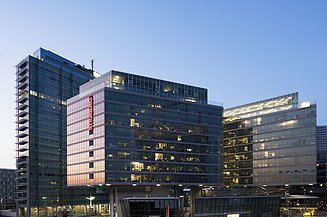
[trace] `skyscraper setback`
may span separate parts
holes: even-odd
[[[27,216],[37,215],[44,210],[37,207],[43,207],[49,204],[59,206],[66,203],[65,199],[66,175],[66,100],[74,95],[78,94],[79,86],[88,81],[94,78],[93,71],[70,61],[51,52],[44,49],[40,48],[34,54],[23,59],[16,67],[16,120],[17,126],[16,130],[17,176],[17,202],[19,214]]]

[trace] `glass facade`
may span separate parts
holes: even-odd
[[[327,160],[327,126],[317,126],[317,183],[320,184],[327,184],[327,175],[326,177],[327,171],[327,166],[326,168]]]
[[[281,216],[321,216],[321,215],[317,213],[318,209],[319,199],[319,197],[312,196],[306,195],[288,195],[290,196],[281,197],[281,213],[280,211]]]
[[[169,216],[170,217],[176,217],[180,216],[179,214],[178,199],[169,197],[167,198],[126,198],[121,200],[122,208],[122,216],[127,217],[141,217],[148,216],[165,217]]]
[[[186,183],[190,185],[209,184],[221,185],[221,141],[220,136],[222,121],[222,107],[184,100],[188,95],[160,95],[145,93],[140,93],[138,89],[131,86],[126,90],[112,85],[116,78],[117,74],[124,75],[126,79],[132,77],[136,80],[152,80],[154,84],[157,80],[114,71],[81,86],[81,91],[79,95],[68,100],[68,115],[67,119],[68,141],[68,185],[109,184],[124,185],[133,183],[144,184],[173,184]],[[182,90],[197,89],[207,93],[204,89],[169,82],[172,87],[180,85]],[[206,96],[195,100],[206,100]],[[90,131],[90,121],[93,125]],[[92,104],[89,103],[92,96]]]
[[[18,216],[44,216],[52,213],[42,213],[40,207],[70,205],[72,201],[72,197],[78,198],[77,194],[81,194],[86,190],[81,190],[74,196],[72,188],[67,189],[66,174],[66,150],[67,146],[66,137],[66,102],[68,98],[78,94],[79,86],[93,78],[93,72],[74,63],[51,52],[41,48],[35,52],[33,56],[29,56],[20,62],[16,67],[16,120],[17,126],[16,131],[17,175],[17,204],[19,209]],[[83,203],[88,203],[85,199]]]
[[[279,217],[280,203],[280,197],[264,196],[265,197],[253,196],[236,196],[232,197],[203,197],[195,198],[195,216],[201,217],[201,216],[224,217],[263,217],[261,216],[270,217]]]
[[[0,210],[4,210],[15,209],[15,198],[16,200],[15,191],[15,170],[11,169],[0,169]]]
[[[91,92],[100,87],[109,87],[114,89],[118,89],[132,92],[164,97],[185,101],[202,103],[207,104],[207,89],[193,86],[176,83],[168,81],[141,76],[112,70],[99,78],[81,86],[80,93],[87,94]]]
[[[268,185],[275,186],[288,184],[297,185],[311,184],[316,182],[316,105],[307,102],[298,104],[298,93],[291,94],[278,97],[225,110],[224,115],[223,143],[224,147],[224,183],[229,186],[238,185],[245,185],[264,186]]]

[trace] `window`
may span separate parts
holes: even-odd
[[[89,164],[89,168],[94,168],[94,162],[90,162]]]
[[[89,146],[93,146],[94,145],[94,141],[92,140],[89,141]]]
[[[89,157],[93,157],[94,156],[94,152],[92,151],[89,152]]]
[[[92,173],[90,174],[89,175],[89,179],[94,179],[94,174]]]

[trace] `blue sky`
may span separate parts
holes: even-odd
[[[300,100],[316,101],[318,106],[318,124],[327,124],[327,92],[326,87],[327,75],[327,27],[327,1],[322,0],[310,1],[293,0],[285,1],[212,1],[206,0],[200,1],[133,1],[11,1],[0,1],[0,43],[1,77],[0,94],[2,101],[0,117],[3,122],[0,126],[1,140],[0,167],[14,168],[15,164],[15,123],[15,96],[15,65],[23,58],[32,53],[39,47],[43,47],[76,62],[90,67],[91,58],[95,60],[95,70],[101,73],[114,69],[209,88],[209,100],[223,102],[225,107],[230,107],[297,91],[300,93]]]

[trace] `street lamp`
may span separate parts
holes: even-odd
[[[90,194],[90,197],[86,197],[86,199],[90,201],[90,208],[93,208],[92,202],[95,198],[95,196],[91,196]]]

